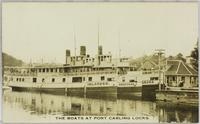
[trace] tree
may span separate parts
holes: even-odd
[[[182,60],[184,63],[186,61],[185,58],[184,58],[182,53],[178,53],[175,58],[178,60]]]
[[[192,64],[196,67],[198,67],[198,57],[199,53],[198,52],[198,40],[194,48],[191,52],[191,55],[190,56],[195,60]]]

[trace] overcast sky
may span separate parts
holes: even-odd
[[[33,62],[41,62],[41,57],[45,60],[43,61],[65,63],[65,49],[71,49],[71,54],[74,55],[74,43],[73,34],[75,31],[76,37],[76,43],[77,49],[76,53],[79,54],[79,46],[84,44],[87,48],[87,53],[93,55],[97,54],[98,28],[98,21],[99,23],[99,39],[100,45],[103,45],[103,52],[106,53],[111,52],[115,58],[119,55],[119,42],[120,40],[121,56],[131,56],[135,58],[146,54],[148,55],[153,53],[155,49],[160,48],[166,49],[166,55],[175,55],[180,52],[185,56],[189,55],[197,40],[198,34],[198,4],[193,2],[194,3],[157,3],[152,3],[3,3],[2,27],[3,47],[3,51],[28,63],[32,59]]]

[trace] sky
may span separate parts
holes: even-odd
[[[197,41],[198,35],[198,4],[194,2],[178,3],[169,2],[167,3],[162,2],[160,3],[103,3],[62,3],[64,2],[56,3],[55,2],[49,3],[3,3],[2,8],[2,51],[26,62],[42,62],[40,61],[47,62],[65,63],[65,49],[71,49],[71,55],[74,55],[75,45],[77,49],[75,54],[79,56],[79,46],[85,45],[87,50],[87,54],[94,56],[97,54],[98,39],[98,31],[99,33],[99,44],[103,46],[103,52],[106,53],[111,52],[114,57],[119,57],[119,52],[121,48],[121,57],[131,57],[136,58],[145,55],[149,55],[154,53],[156,49],[165,49],[166,56],[181,53],[185,56],[188,56],[193,49]],[[76,40],[76,46],[74,40],[74,35]]]

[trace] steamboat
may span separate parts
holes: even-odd
[[[103,54],[103,47],[98,45],[98,54],[94,57],[90,57],[90,55],[86,53],[86,46],[80,46],[80,55],[71,56],[70,50],[66,50],[66,60],[65,64],[61,65],[34,65],[25,67],[4,67],[4,85],[11,87],[15,92],[15,90],[20,91],[35,91],[51,93],[56,94],[79,95],[97,95],[104,94],[115,95],[115,96],[119,95],[128,94],[140,98],[142,95],[142,83],[137,81],[137,78],[134,73],[135,73],[134,69],[128,64],[127,59],[119,58],[121,59],[113,59],[111,53]]]

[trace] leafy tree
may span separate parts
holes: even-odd
[[[192,64],[196,67],[198,67],[198,55],[199,57],[198,48],[198,40],[196,44],[196,45],[192,51],[191,50],[191,55],[190,55],[194,60],[194,62]]]
[[[175,58],[178,60],[183,60],[181,61],[186,62],[185,58],[184,58],[182,53],[178,53]]]

